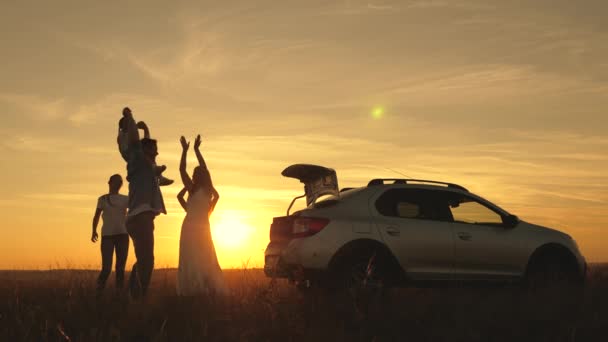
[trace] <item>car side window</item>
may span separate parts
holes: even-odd
[[[398,201],[396,205],[397,209],[396,216],[404,218],[416,218],[420,216],[420,205],[416,203],[402,201]]]
[[[437,220],[449,220],[444,213],[447,211],[447,202],[444,210],[443,206],[436,196],[430,191],[422,189],[390,189],[380,196],[376,203],[376,207],[379,213],[384,216],[397,217],[412,219]]]
[[[473,224],[492,225],[502,225],[503,223],[502,216],[476,200],[467,196],[452,196],[449,202],[449,207],[453,217],[454,222]]]

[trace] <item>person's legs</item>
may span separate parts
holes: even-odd
[[[141,291],[141,287],[137,270],[138,268],[139,254],[138,256],[139,246],[138,231],[139,225],[138,220],[138,216],[128,218],[126,224],[128,233],[132,240],[135,252],[136,261],[133,265],[130,275],[129,280],[129,290],[131,297],[135,298],[135,299],[139,298]]]
[[[116,280],[116,285],[117,289],[123,289],[125,267],[128,254],[129,242],[129,236],[126,234],[122,234],[114,236],[116,253],[116,262],[115,266]]]
[[[131,296],[133,299],[137,299],[140,297],[141,293],[141,286],[139,282],[139,278],[137,272],[137,263],[136,261],[133,265],[130,275],[129,280],[129,292]]]
[[[101,243],[102,269],[97,280],[97,287],[98,291],[102,291],[105,287],[106,282],[111,272],[114,247],[113,241],[110,237],[102,236]]]
[[[162,166],[155,166],[155,171],[158,179],[159,185],[160,186],[167,186],[172,184],[175,182],[171,179],[169,179],[163,176],[162,173],[166,170],[166,166],[164,165],[160,165]]]
[[[139,270],[139,277],[141,284],[142,295],[146,295],[150,282],[154,266],[154,221],[155,215],[152,213],[148,213],[143,217],[142,228],[142,232],[140,240],[141,244],[145,248],[140,249],[141,258],[138,258],[140,263]]]
[[[146,294],[149,284],[154,264],[154,235],[153,237],[155,215],[151,212],[145,212],[129,219],[127,223],[127,229],[133,241],[136,259],[129,281],[131,295],[135,298]]]

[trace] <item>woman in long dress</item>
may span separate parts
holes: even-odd
[[[186,170],[186,160],[190,143],[182,136],[180,140],[183,150],[180,165],[180,172],[184,187],[178,195],[178,200],[187,213],[182,225],[180,239],[179,262],[177,280],[177,295],[188,296],[202,294],[217,294],[226,295],[228,291],[224,282],[222,271],[219,265],[210,230],[209,218],[215,207],[219,198],[219,194],[213,186],[210,174],[200,151],[201,138],[198,134],[194,144],[194,148],[199,164],[195,169],[191,179]],[[188,200],[183,199],[188,192]]]

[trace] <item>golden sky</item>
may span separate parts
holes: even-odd
[[[179,136],[204,135],[203,148],[221,198],[211,223],[222,267],[261,266],[272,217],[283,215],[292,197],[303,192],[299,182],[279,176],[283,168],[294,163],[314,163],[336,168],[341,186],[361,186],[374,177],[409,177],[457,182],[527,221],[564,230],[575,237],[589,261],[608,261],[608,38],[607,4],[603,1],[445,1],[441,0],[389,1],[199,1],[193,2],[139,1],[120,2],[26,1],[4,3],[0,15],[0,155],[0,268],[100,267],[99,246],[89,242],[91,221],[98,196],[106,192],[108,176],[126,171],[116,147],[115,134],[122,107],[131,106],[136,119],[146,121],[159,142],[159,162],[169,166],[166,175],[178,180]],[[174,197],[181,187],[177,184],[163,189],[170,215],[156,219],[156,266],[176,267],[179,232],[184,213]]]

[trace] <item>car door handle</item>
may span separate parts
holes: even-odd
[[[457,234],[459,238],[460,239],[464,241],[471,241],[472,237],[472,235],[470,233],[466,232],[458,232]]]
[[[387,227],[386,229],[386,233],[391,236],[399,236],[400,234],[400,230],[398,228],[394,227]]]

